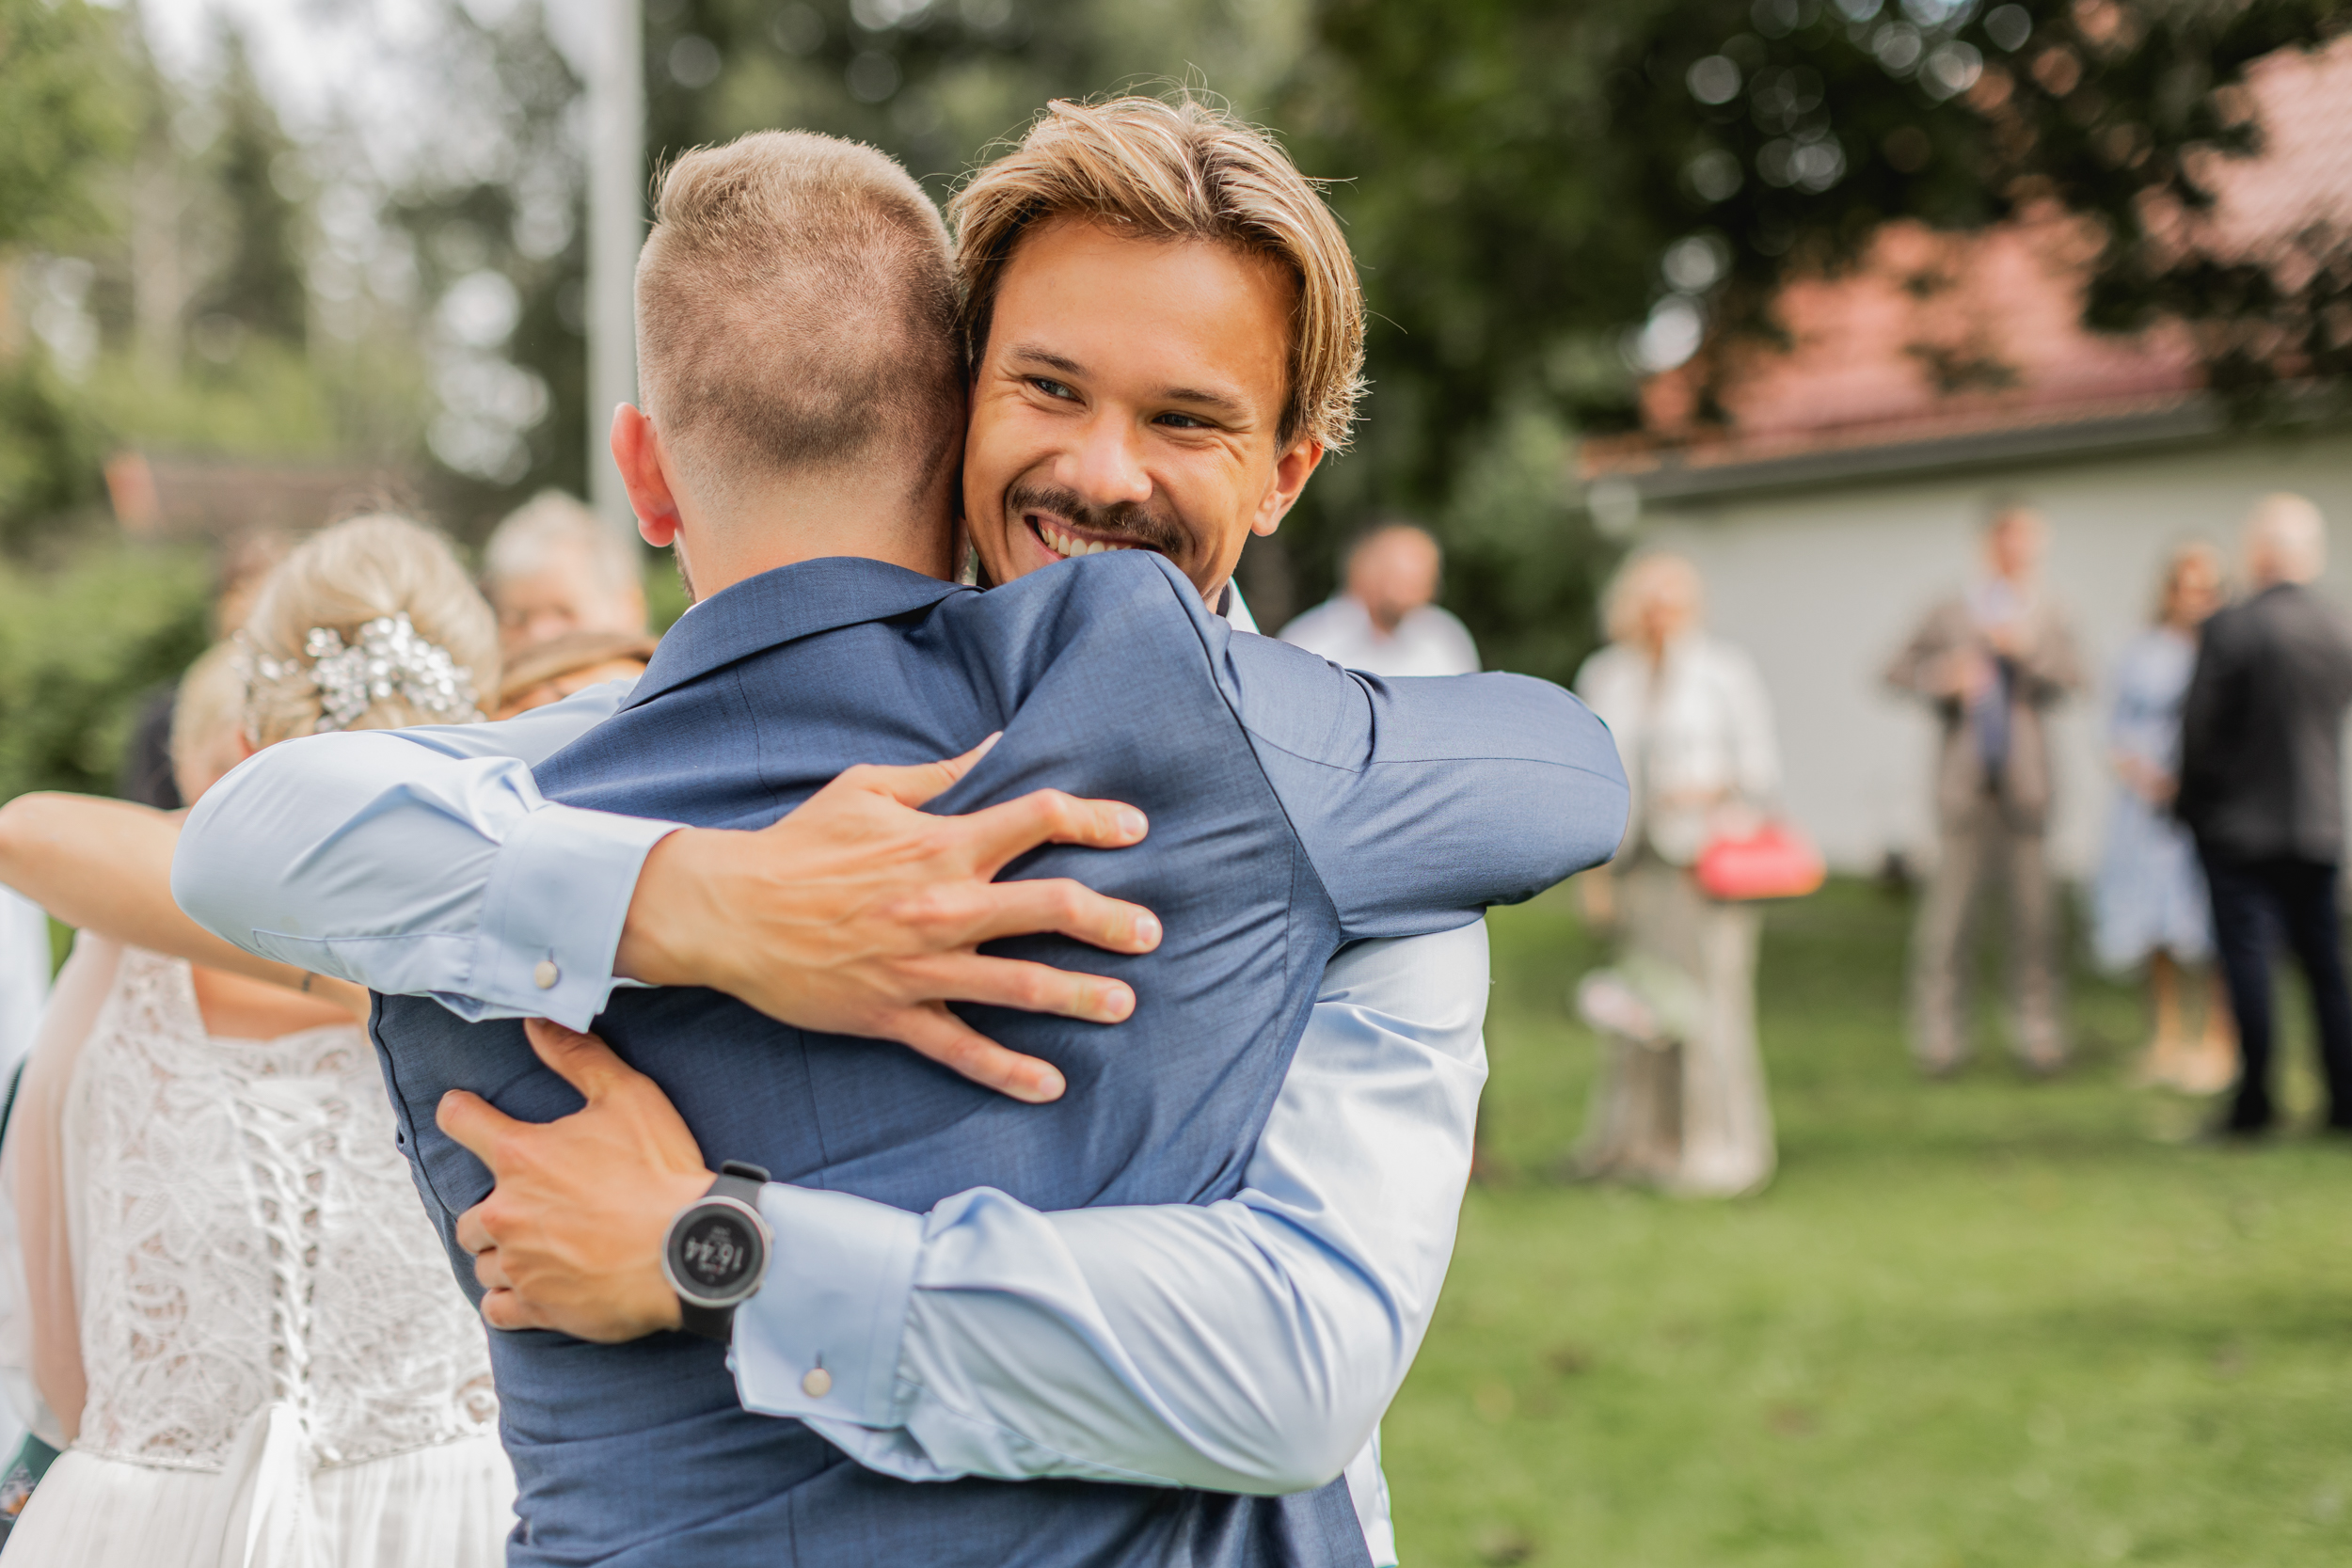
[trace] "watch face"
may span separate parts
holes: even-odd
[[[742,1296],[757,1280],[765,1243],[750,1217],[739,1205],[712,1203],[688,1212],[671,1233],[668,1259],[674,1279],[681,1293],[708,1305],[725,1305]]]

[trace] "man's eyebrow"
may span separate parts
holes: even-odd
[[[1014,360],[1042,366],[1069,375],[1083,376],[1086,372],[1085,367],[1076,361],[1038,345],[1022,344],[1013,346],[1009,351],[1009,357]]]
[[[1231,418],[1243,419],[1248,417],[1249,410],[1243,402],[1226,393],[1189,388],[1179,387],[1166,389],[1159,396],[1164,401],[1213,408]]]

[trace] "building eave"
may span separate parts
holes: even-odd
[[[1684,445],[1634,440],[1591,444],[1580,458],[1581,476],[1588,485],[1609,480],[1631,486],[1645,506],[1690,501],[1725,501],[1877,483],[1944,478],[1981,470],[2088,461],[2150,449],[2216,444],[2265,433],[2301,432],[2342,421],[2342,404],[2312,390],[2296,398],[2285,412],[2253,424],[2233,419],[2226,403],[2207,392],[2185,392],[1992,420],[1979,427],[1899,435],[1887,430],[1816,433],[1804,440],[1772,443],[1734,439]]]

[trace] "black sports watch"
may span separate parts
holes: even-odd
[[[705,1196],[682,1210],[673,1221],[662,1250],[662,1270],[680,1301],[682,1330],[724,1343],[730,1341],[734,1309],[758,1291],[769,1267],[772,1233],[756,1207],[760,1190],[770,1174],[757,1165],[727,1161]]]

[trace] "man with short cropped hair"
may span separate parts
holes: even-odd
[[[540,768],[556,805],[512,768],[500,776],[520,816],[393,737],[361,737],[230,784],[183,846],[182,900],[230,940],[384,974],[487,1017],[547,1012],[601,1028],[659,1079],[636,1025],[671,1002],[611,994],[614,974],[724,990],[801,1022],[822,970],[768,962],[771,944],[800,950],[789,883],[741,867],[859,781],[849,775],[760,834],[609,816],[596,773],[659,723],[697,800],[733,776],[724,736],[682,721],[694,704],[737,703],[747,723],[831,689],[765,674],[856,634],[841,668],[898,718],[889,751],[931,743],[939,705],[1051,682],[1089,721],[1065,736],[984,705],[1005,739],[942,803],[960,811],[1046,755],[1075,779],[1133,755],[1152,833],[1127,857],[1191,851],[1147,889],[1148,860],[1104,860],[1104,877],[1161,905],[1170,952],[1230,929],[1181,968],[1062,975],[1009,956],[977,959],[1025,977],[1003,1000],[1132,1024],[1108,1039],[993,1010],[964,1021],[935,1005],[885,1032],[1021,1098],[1057,1105],[977,1100],[906,1057],[825,1048],[866,1084],[851,1100],[812,1099],[850,1159],[871,1120],[955,1107],[954,1137],[1083,1134],[1082,1146],[1014,1160],[987,1190],[923,1199],[902,1148],[834,1180],[765,1188],[782,1264],[734,1323],[736,1383],[749,1408],[800,1418],[874,1474],[768,1468],[773,1497],[801,1496],[799,1550],[864,1530],[864,1560],[1393,1561],[1370,1432],[1419,1343],[1450,1251],[1482,1064],[1483,932],[1368,911],[1479,869],[1516,833],[1570,834],[1559,863],[1604,856],[1622,826],[1623,781],[1590,716],[1556,705],[1489,726],[1474,715],[1535,682],[1384,695],[1216,619],[1244,539],[1277,525],[1353,407],[1361,307],[1337,224],[1272,144],[1196,103],[1057,107],[961,198],[974,398],[961,485],[989,594],[954,597],[945,518],[955,451],[908,440],[887,466],[848,457],[805,362],[773,367],[790,394],[676,406],[660,350],[645,355],[648,407],[616,417],[613,448],[649,540],[675,544],[702,595],[614,718]],[[695,1132],[598,1044],[538,1034],[589,1102],[578,1115],[540,1090],[441,1104],[442,1127],[494,1160],[531,1150],[454,1228],[476,1259],[491,1322],[620,1341],[682,1319],[653,1254],[681,1195],[709,1179],[695,1136],[771,1134],[690,1080],[669,1085]],[[431,961],[413,916],[335,908],[329,882],[426,829],[430,800],[466,800],[483,844],[433,883],[441,932],[471,930],[472,973]],[[1228,1087],[1182,1078],[1269,1020],[1237,960],[1324,984],[1258,1132],[1226,1148]],[[801,232],[789,193],[707,179],[700,153],[680,163],[679,224],[648,245],[648,262],[727,261],[748,222]],[[1455,836],[1406,864],[1246,847],[1275,822],[1203,838],[1194,814],[1266,787],[1316,845],[1335,832]],[[663,1472],[727,1504],[696,1529],[764,1530],[771,1503],[724,1451],[707,1476]],[[337,852],[259,864],[236,826],[299,803]],[[714,434],[833,457],[758,484],[710,458]],[[766,812],[828,752],[822,731],[769,750]],[[1595,772],[1568,785],[1502,758],[1574,733]],[[1325,969],[1298,911],[1328,898],[1361,942]],[[897,641],[930,618],[960,658],[906,680]],[[888,1488],[881,1477],[1086,1477],[1089,1486]],[[1278,1502],[1131,1495],[1134,1482],[1306,1496]],[[1125,1140],[1136,1094],[1186,1106],[1152,1137]],[[538,866],[567,896],[484,915]],[[1167,1187],[1155,1168],[1211,1152],[1229,1175]],[[1168,673],[1205,656],[1221,696],[1200,706]],[[867,624],[829,600],[886,586],[891,614]],[[1025,619],[1039,654],[984,632],[991,618]],[[885,387],[852,387],[879,423],[905,411]],[[694,1502],[653,1488],[609,1506],[660,1512]],[[762,301],[762,320],[809,310],[803,286]],[[1360,817],[1366,786],[1419,792]],[[1219,737],[1236,718],[1251,742],[1246,769]],[[1118,951],[1149,953],[1139,920],[1115,931]],[[449,1182],[465,1168],[438,1146],[424,1160]],[[970,921],[971,941],[1037,927]],[[1152,1043],[1181,1000],[1183,1041]],[[1137,591],[1108,622],[1093,595]],[[1058,929],[1102,931],[1083,903]],[[1133,843],[1105,823],[1075,842]],[[1475,750],[1431,730],[1470,722]]]

